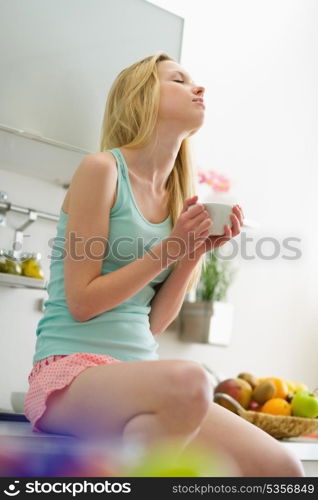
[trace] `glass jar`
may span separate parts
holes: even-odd
[[[41,253],[29,253],[27,254],[22,254],[21,259],[22,276],[31,277],[37,279],[44,279],[44,274],[42,269],[41,260]]]
[[[20,261],[14,258],[12,254],[12,252],[8,251],[2,249],[1,251],[0,249],[0,272],[3,273],[13,274],[17,275],[21,275],[22,270]]]

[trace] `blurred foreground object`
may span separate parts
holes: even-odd
[[[170,439],[153,445],[140,455],[138,460],[124,471],[124,475],[128,477],[227,477],[231,476],[232,470],[230,465],[225,456],[221,456],[218,452],[208,449],[204,445],[190,444],[181,452],[177,439]]]
[[[118,452],[115,445],[107,442],[103,445],[92,444],[69,438],[50,438],[42,437],[38,438],[28,437],[0,437],[0,477],[112,477],[117,475],[119,467]]]

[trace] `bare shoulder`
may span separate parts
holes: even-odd
[[[78,169],[85,171],[91,169],[89,168],[94,168],[96,171],[99,170],[107,172],[116,170],[116,159],[111,153],[107,152],[98,152],[96,153],[92,153],[85,156],[84,157],[78,167]]]
[[[62,208],[65,213],[69,213],[69,206],[71,194],[76,188],[80,184],[82,188],[90,189],[94,187],[98,184],[103,185],[106,180],[111,192],[110,194],[111,198],[111,208],[115,202],[116,194],[117,170],[115,157],[110,152],[97,152],[84,156],[81,162],[76,169],[73,175],[70,185],[63,202]]]
[[[116,159],[111,153],[107,152],[97,152],[84,156],[75,171],[72,178],[70,188],[74,182],[79,177],[88,177],[89,179],[93,179],[92,174],[99,176],[116,177],[117,168],[116,167]]]

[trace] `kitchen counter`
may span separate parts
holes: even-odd
[[[280,442],[285,446],[301,460],[307,477],[318,477],[318,435],[314,437],[300,437],[296,438],[284,439]]]

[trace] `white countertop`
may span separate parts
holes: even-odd
[[[301,437],[295,438],[285,439],[281,441],[284,445],[288,447],[291,451],[295,452],[300,460],[305,461],[318,461],[318,438],[310,438]]]

